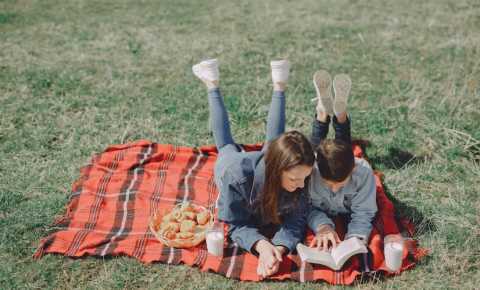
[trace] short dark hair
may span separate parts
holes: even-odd
[[[341,182],[343,181],[352,173],[355,163],[352,147],[350,144],[338,139],[331,140],[331,138],[323,141],[316,147],[316,159],[320,174],[323,178],[330,181]]]

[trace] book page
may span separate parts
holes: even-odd
[[[333,269],[336,269],[336,265],[330,253],[331,252],[324,251],[320,251],[315,248],[311,248],[303,244],[299,243],[296,248],[299,255],[302,261],[311,263],[320,264],[327,266]]]
[[[352,256],[359,253],[367,253],[368,251],[363,243],[359,239],[355,238],[350,238],[350,239],[342,241],[336,248],[332,250],[331,254],[336,264],[340,269],[346,261]]]

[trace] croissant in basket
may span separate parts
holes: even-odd
[[[195,212],[189,211],[186,211],[182,212],[182,220],[195,220],[197,215],[196,214]]]
[[[197,214],[196,218],[197,222],[199,225],[203,225],[207,224],[210,220],[211,216],[209,211],[205,210]]]
[[[192,204],[188,202],[186,203],[176,205],[171,211],[161,216],[154,215],[150,221],[150,228],[154,234],[162,244],[173,247],[184,248],[192,247],[197,245],[205,240],[205,232],[208,226],[212,221],[212,215],[206,208]]]
[[[170,230],[174,232],[175,233],[180,231],[180,223],[174,222],[168,222],[167,224],[163,223],[161,227],[161,230]]]
[[[196,222],[191,220],[185,220],[180,223],[180,232],[187,232],[194,233],[195,231],[196,226]]]
[[[190,239],[194,237],[194,233],[190,232],[181,232],[177,234],[176,237],[180,239]]]
[[[178,222],[181,222],[183,219],[182,211],[181,211],[178,209],[174,209],[171,214],[173,219]]]
[[[176,238],[177,237],[177,233],[171,230],[167,230],[163,232],[163,236],[168,239],[172,240]]]
[[[172,211],[171,213],[164,215],[161,221],[164,222],[175,222],[176,220],[173,214],[173,212]]]

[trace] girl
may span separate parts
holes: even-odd
[[[220,192],[218,204],[218,218],[229,225],[228,235],[238,246],[259,256],[257,272],[260,276],[267,277],[277,272],[283,255],[295,249],[296,244],[304,238],[308,207],[308,195],[304,189],[314,165],[314,153],[309,140],[302,134],[296,131],[285,132],[285,89],[289,73],[289,63],[285,60],[271,61],[272,77],[274,90],[267,120],[266,141],[261,151],[251,152],[243,152],[233,139],[230,130],[228,117],[219,88],[218,62],[215,58],[198,63],[192,67],[193,73],[207,86],[211,125],[217,149],[219,153],[214,172],[216,184]],[[267,234],[267,227],[272,235]]]

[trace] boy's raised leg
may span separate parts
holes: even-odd
[[[348,98],[350,94],[351,86],[351,81],[350,77],[346,74],[340,74],[336,75],[333,81],[333,87],[335,95],[334,99],[333,110],[335,115],[340,123],[346,120],[347,116],[347,108]]]
[[[315,99],[317,100],[316,109],[316,113],[315,118],[312,124],[312,129],[311,142],[314,147],[318,146],[323,139],[326,139],[328,134],[330,121],[330,117],[333,113],[333,101],[331,91],[331,86],[332,82],[330,74],[324,70],[316,71],[313,77],[313,83],[316,90],[317,95]]]
[[[335,138],[342,140],[348,143],[351,143],[351,136],[350,121],[348,117],[347,107],[348,99],[351,89],[351,80],[349,76],[345,74],[341,74],[335,76],[333,83],[333,87],[335,95],[333,108],[334,108],[333,126],[335,130]]]
[[[333,100],[331,92],[331,88],[332,80],[330,74],[324,70],[320,70],[314,73],[313,79],[313,83],[316,91],[317,106],[316,104],[317,117],[320,121],[325,122],[328,115],[333,115]]]

